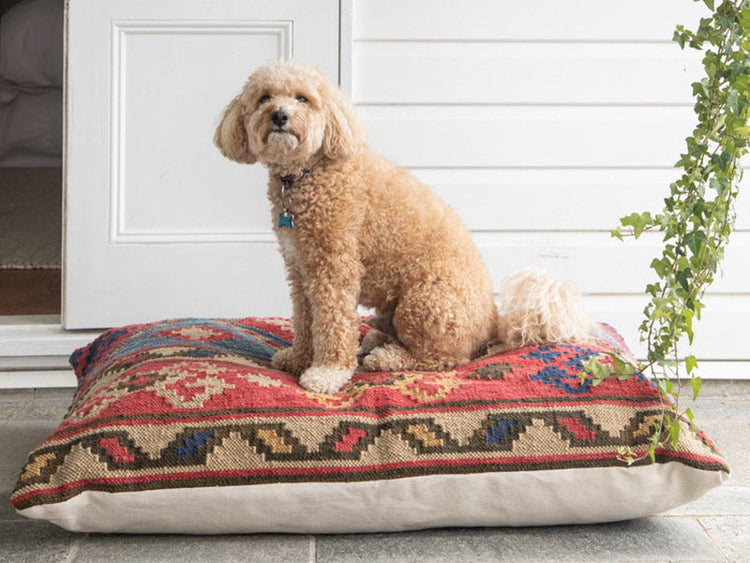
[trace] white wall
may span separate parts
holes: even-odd
[[[694,124],[690,83],[702,75],[699,54],[681,51],[671,40],[676,23],[694,27],[706,7],[690,0],[566,0],[538,0],[532,3],[485,0],[460,3],[450,0],[354,0],[352,97],[368,129],[372,146],[422,179],[457,209],[475,236],[496,282],[518,267],[538,266],[581,285],[589,311],[598,319],[613,323],[642,356],[637,330],[645,304],[644,287],[655,278],[648,265],[662,248],[659,234],[624,243],[610,238],[609,231],[618,224],[618,218],[634,211],[658,210],[677,174],[673,167]],[[738,377],[750,371],[736,360],[750,360],[750,350],[741,328],[750,311],[750,290],[747,284],[750,211],[745,197],[725,265],[725,275],[711,291],[693,352],[704,361],[702,376]]]

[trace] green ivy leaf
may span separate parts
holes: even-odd
[[[688,374],[691,374],[694,369],[698,367],[698,364],[696,359],[694,355],[690,355],[685,358],[685,364],[686,370]]]
[[[686,415],[690,423],[691,429],[694,429],[694,415],[691,409],[689,408],[688,407],[685,411],[685,415]]]
[[[692,321],[694,314],[693,310],[689,309],[683,309],[683,316],[684,328],[688,338],[689,345],[692,345],[694,340],[694,333],[692,325]],[[690,373],[690,369],[688,366],[688,373]]]
[[[690,268],[686,268],[678,271],[675,275],[677,281],[684,290],[688,291],[690,284],[690,278],[692,278],[692,272]]]
[[[690,379],[689,383],[693,390],[693,402],[697,399],[702,386],[702,379],[698,376],[694,376]]]
[[[621,219],[621,224],[626,227],[628,226],[632,227],[635,238],[638,239],[645,229],[653,225],[654,222],[650,212],[645,212],[643,213],[633,213]]]
[[[694,254],[698,254],[708,240],[705,232],[700,230],[696,230],[686,234],[684,238],[684,242],[692,252]],[[700,210],[696,207],[693,211],[693,214]]]

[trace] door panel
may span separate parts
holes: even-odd
[[[287,315],[290,311],[282,264],[271,229],[271,221],[265,194],[266,174],[262,167],[242,165],[225,160],[211,142],[222,109],[237,92],[254,68],[273,58],[290,58],[315,63],[337,80],[339,61],[339,0],[292,0],[247,2],[243,0],[160,0],[154,1],[70,0],[68,10],[66,137],[66,219],[63,320],[65,328],[97,328],[170,317],[201,316]]]

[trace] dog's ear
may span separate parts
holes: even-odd
[[[224,111],[214,136],[214,142],[224,156],[232,160],[242,163],[252,164],[257,161],[257,156],[250,150],[245,127],[240,96],[236,96]]]
[[[323,151],[326,156],[332,159],[346,158],[366,148],[367,142],[364,130],[351,105],[345,98],[342,92],[337,87],[330,85],[326,98],[328,115],[323,142]]]

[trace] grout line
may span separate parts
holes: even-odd
[[[708,528],[705,526],[701,520],[701,517],[697,516],[693,518],[702,530],[705,535],[708,539],[711,545],[718,553],[722,557],[724,561],[730,561],[723,550],[721,545],[717,542],[715,540],[710,533]]]
[[[698,516],[694,516],[693,518],[698,524],[703,531],[711,542],[713,544],[715,544],[714,538],[712,536],[709,530],[703,523],[701,520],[702,517]]]
[[[750,515],[745,514],[740,512],[736,513],[730,512],[720,513],[713,514],[709,513],[697,514],[691,514],[687,513],[683,514],[660,514],[653,516],[656,517],[666,519],[692,519],[699,520],[703,518],[723,518],[727,517],[734,518],[746,518],[750,519]]]
[[[309,538],[309,563],[317,563],[317,539],[315,535],[311,535]]]
[[[74,563],[77,558],[82,542],[89,536],[88,532],[79,536],[74,542],[70,550],[64,560],[64,563]]]

